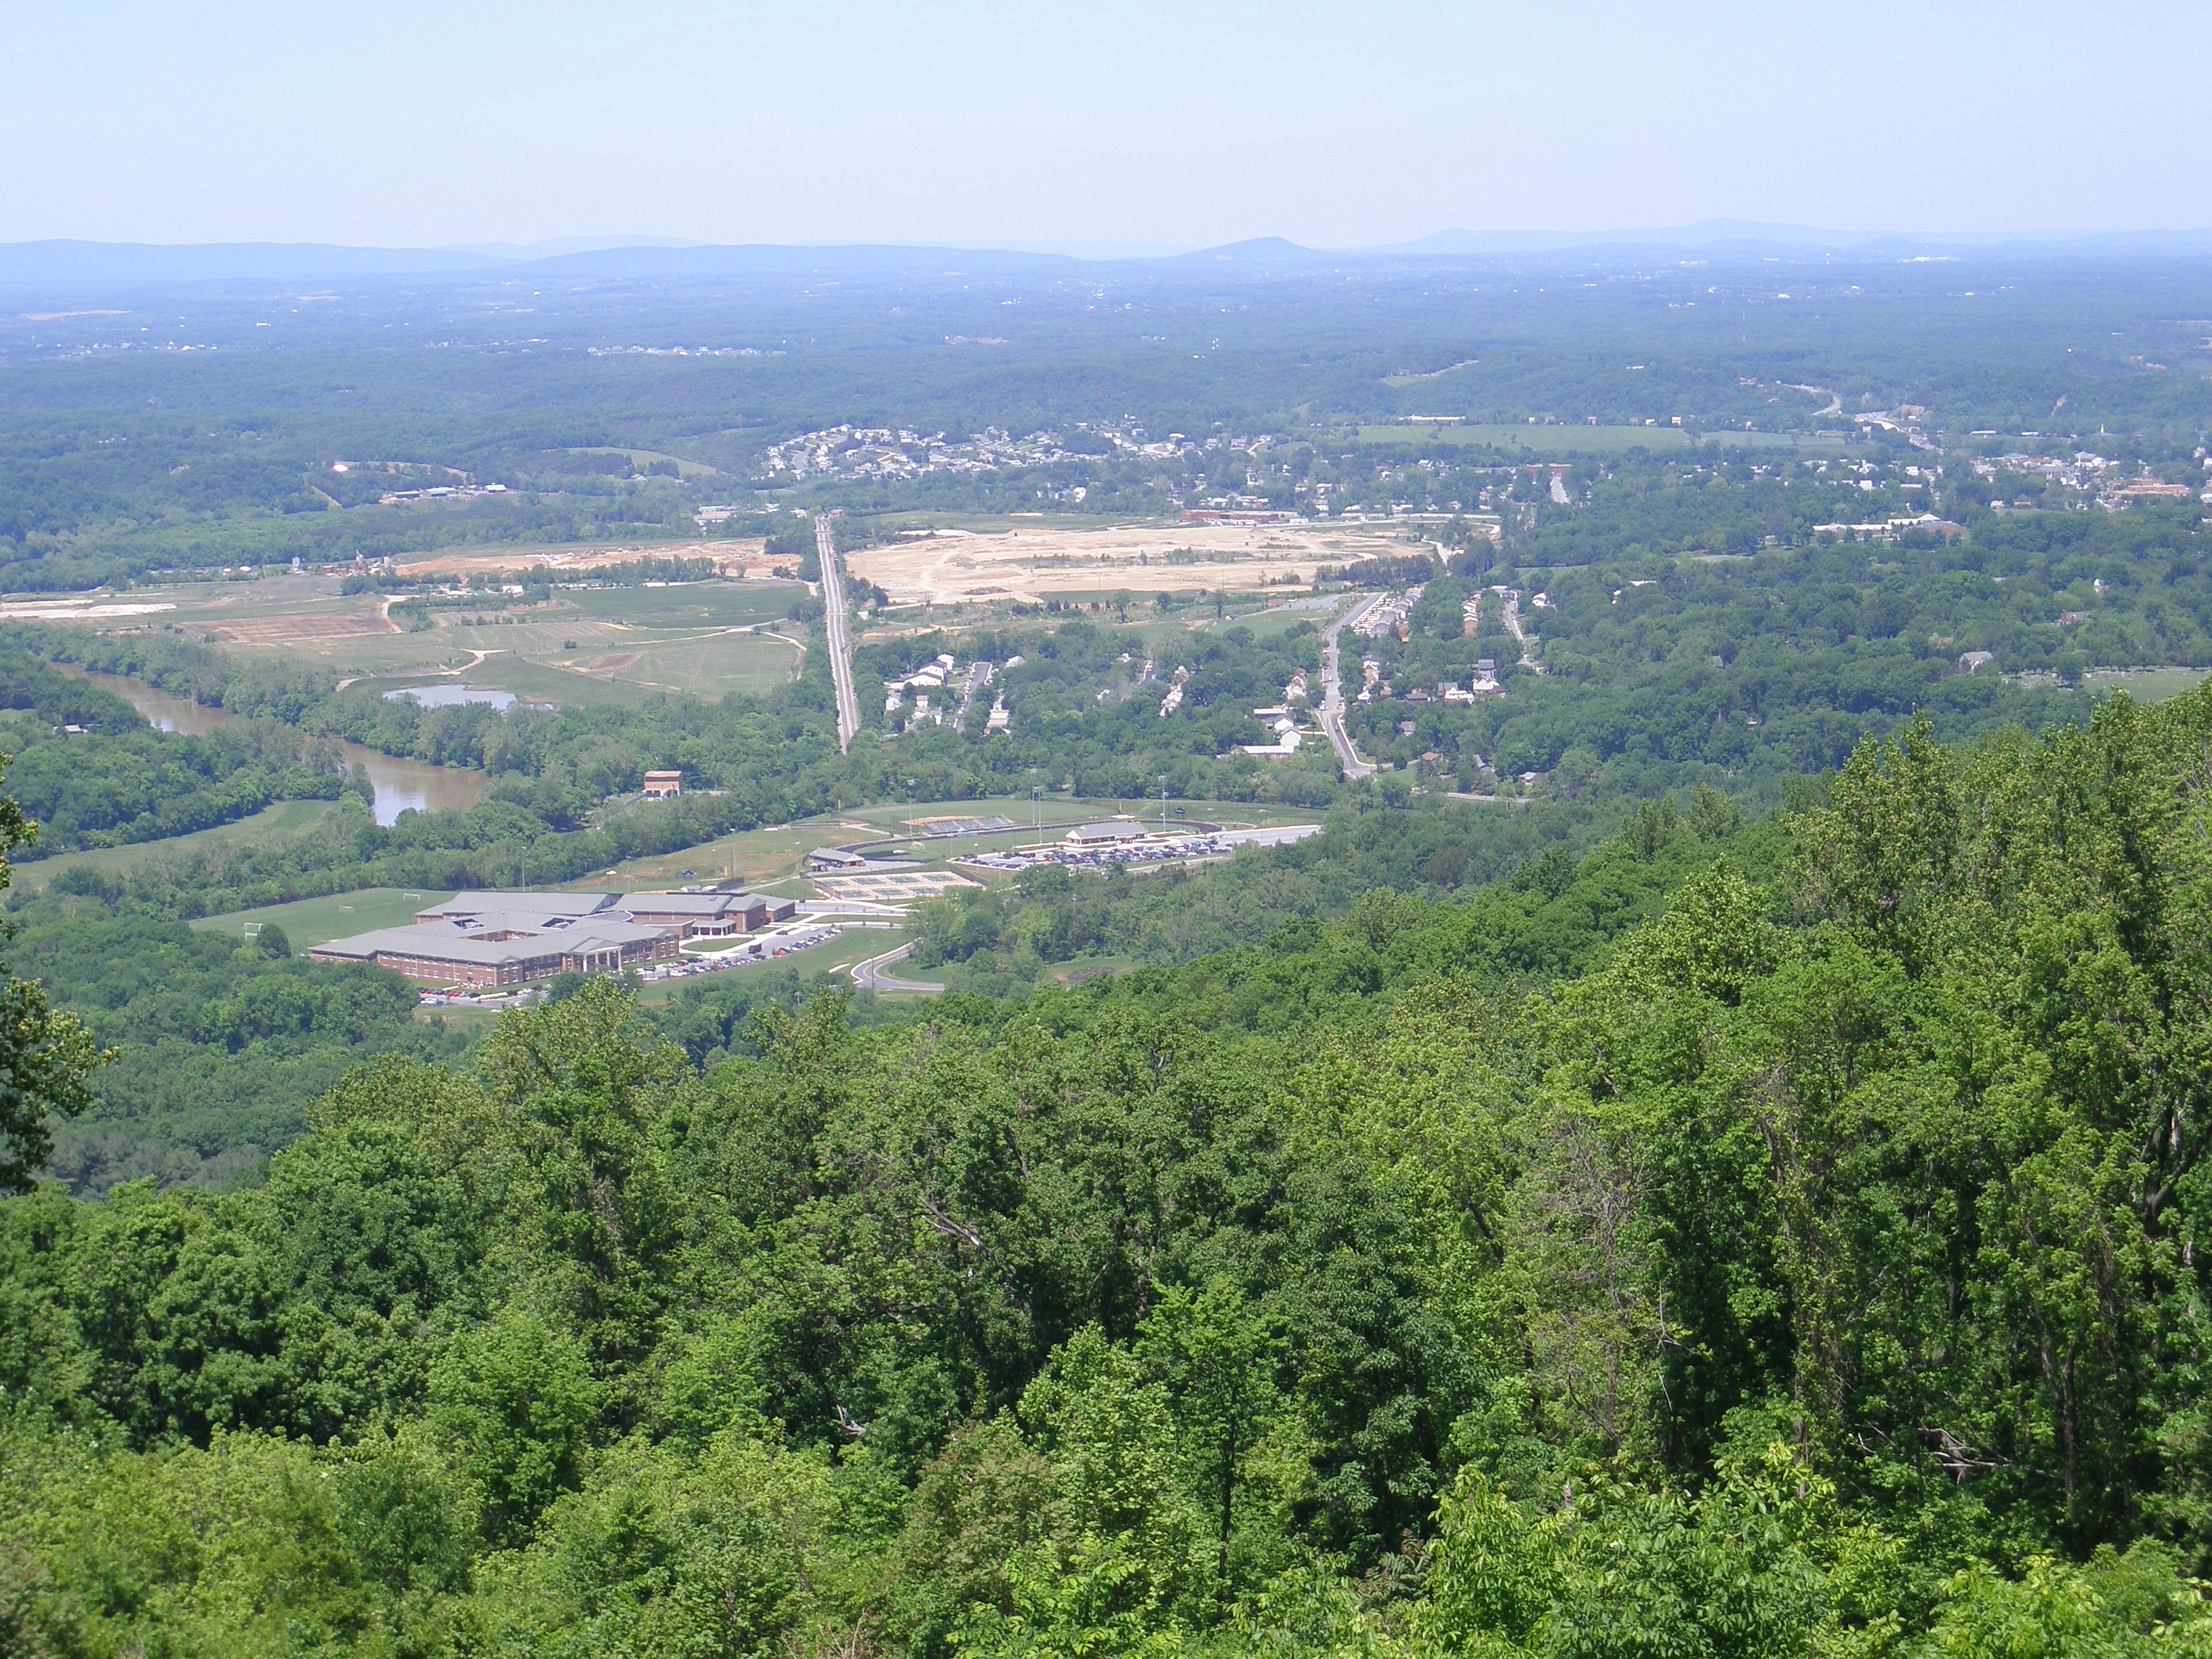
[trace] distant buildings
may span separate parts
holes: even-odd
[[[1389,634],[1406,638],[1407,617],[1425,591],[1425,584],[1411,586],[1377,603],[1352,625],[1352,632],[1364,637],[1377,640]]]
[[[656,770],[647,772],[644,776],[642,793],[644,799],[650,800],[672,799],[682,794],[682,775],[680,770]]]
[[[1298,729],[1297,720],[1285,706],[1255,709],[1253,714],[1273,733],[1274,740],[1270,744],[1239,745],[1243,753],[1257,757],[1270,758],[1282,757],[1297,753],[1303,744],[1303,734]]]
[[[1091,848],[1141,839],[1148,833],[1144,825],[1127,821],[1107,821],[1077,825],[1066,831],[1064,839],[1069,846],[1079,848]]]
[[[524,984],[565,973],[613,973],[676,957],[685,938],[726,936],[791,917],[795,902],[749,894],[597,894],[494,892],[467,892],[418,913],[414,923],[326,942],[307,952],[313,961],[371,963],[420,981],[483,988]]]

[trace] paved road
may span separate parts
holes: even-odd
[[[814,522],[820,568],[841,752],[845,751],[860,727],[858,706],[852,682],[850,647],[843,577],[840,556],[835,546],[833,520],[828,513],[817,513]]]
[[[1504,624],[1520,646],[1519,665],[1540,675],[1546,672],[1545,667],[1534,656],[1530,648],[1529,640],[1520,620],[1518,592],[1504,589]]]
[[[915,993],[931,994],[941,993],[945,987],[933,983],[904,980],[894,977],[884,971],[893,964],[906,958],[915,948],[913,942],[909,941],[881,954],[854,964],[850,971],[856,987],[879,991]]]
[[[975,699],[980,691],[988,684],[993,673],[993,665],[987,661],[977,661],[971,665],[967,677],[963,695],[953,720],[955,732],[964,732],[968,716]]]
[[[1320,716],[1322,725],[1346,778],[1355,780],[1372,775],[1376,769],[1361,760],[1343,726],[1344,700],[1340,665],[1340,633],[1381,602],[1384,595],[1376,594],[1361,599],[1324,630],[1323,674],[1323,697]]]

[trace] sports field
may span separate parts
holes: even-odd
[[[242,938],[246,923],[273,924],[281,928],[295,951],[360,933],[411,924],[419,910],[452,897],[451,893],[439,890],[373,888],[209,917],[191,922],[193,928]]]

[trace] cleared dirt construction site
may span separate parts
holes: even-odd
[[[1033,602],[1044,595],[1127,589],[1135,594],[1311,584],[1317,568],[1412,552],[1406,524],[1378,522],[1338,524],[1129,526],[1097,529],[1041,526],[994,532],[941,528],[848,554],[848,562],[856,577],[882,588],[894,604]]]

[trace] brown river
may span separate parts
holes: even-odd
[[[390,826],[402,811],[471,808],[483,799],[486,776],[477,769],[441,767],[394,757],[342,739],[321,739],[337,744],[349,769],[357,763],[366,770],[374,792],[374,816],[378,824]],[[240,717],[227,710],[199,704],[125,676],[86,672],[70,665],[54,664],[57,668],[98,684],[124,697],[159,730],[199,736]]]

